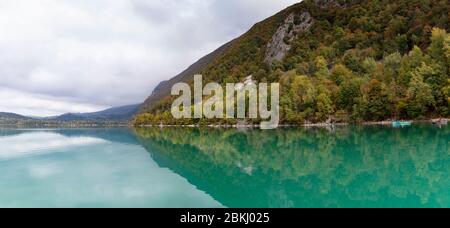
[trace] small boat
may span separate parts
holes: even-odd
[[[396,128],[405,127],[411,126],[412,124],[412,122],[408,121],[394,121],[393,123],[392,121],[392,126]]]
[[[448,125],[448,119],[434,119],[436,120],[432,120],[432,123],[436,125],[442,126],[444,125]]]

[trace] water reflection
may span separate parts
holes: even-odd
[[[106,142],[101,139],[97,138],[81,136],[77,137],[66,137],[60,134],[52,132],[28,132],[19,134],[0,137],[0,160],[12,159],[16,159],[24,156],[28,156],[39,155],[45,153],[49,153],[56,150],[66,147],[85,146],[99,144]]]
[[[152,128],[148,129],[67,129],[35,130],[0,129],[0,207],[223,207],[446,207],[450,207],[450,127],[436,128],[428,124],[404,129],[394,129],[386,127],[341,127],[333,129],[282,129],[271,131],[250,130],[246,131],[207,129]]]
[[[189,183],[185,178],[175,174],[169,169],[160,168],[147,151],[139,145],[135,135],[129,129],[82,129],[26,130],[2,129],[0,135],[0,207],[219,207],[223,206],[210,196]]]
[[[384,127],[349,127],[337,128],[331,131],[325,129],[258,131],[239,132],[234,130],[190,129],[136,129],[136,134],[141,144],[152,154],[155,161],[162,167],[167,167],[186,178],[189,182],[208,193],[224,205],[230,207],[450,207],[450,201],[450,131],[449,127],[439,129],[426,125],[403,129],[395,129]]]

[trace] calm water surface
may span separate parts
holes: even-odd
[[[397,130],[389,127],[345,127],[333,129],[282,129],[271,131],[248,130],[250,131],[198,129],[0,129],[0,207],[265,207],[450,207],[450,127],[439,128],[431,125],[421,125]]]

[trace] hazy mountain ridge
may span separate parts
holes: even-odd
[[[130,105],[112,108],[97,112],[89,113],[69,113],[58,116],[51,119],[52,120],[66,121],[79,120],[94,120],[92,121],[99,120],[97,121],[106,120],[110,120],[123,121],[130,120],[138,111],[141,104],[137,104],[135,105]]]
[[[112,108],[97,112],[87,113],[67,113],[62,115],[50,117],[29,117],[13,113],[4,113],[0,112],[0,124],[16,124],[20,122],[34,122],[38,123],[40,122],[44,123],[61,122],[78,122],[82,121],[87,122],[128,122],[138,111],[141,104],[134,105],[130,105]]]
[[[23,120],[27,119],[31,119],[32,118],[24,116],[17,114],[14,113],[0,112],[0,121],[3,121],[16,119]]]

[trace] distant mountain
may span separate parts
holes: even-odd
[[[26,117],[18,114],[12,113],[0,112],[0,124],[7,125],[14,125],[18,123],[30,120],[32,120],[32,118]]]
[[[13,113],[0,112],[0,124],[9,124],[13,125],[22,124],[29,125],[54,124],[58,124],[62,122],[97,122],[101,123],[110,122],[126,122],[132,119],[133,117],[138,111],[141,104],[137,104],[135,105],[130,105],[112,108],[97,112],[89,113],[69,113],[58,116],[48,117],[29,117]]]
[[[18,114],[12,113],[0,112],[0,120],[24,120],[31,119],[31,118],[23,116]]]
[[[89,113],[69,113],[47,119],[47,120],[66,121],[127,121],[131,119],[138,111],[141,104],[137,104],[135,105],[130,105],[112,108],[97,112]]]

